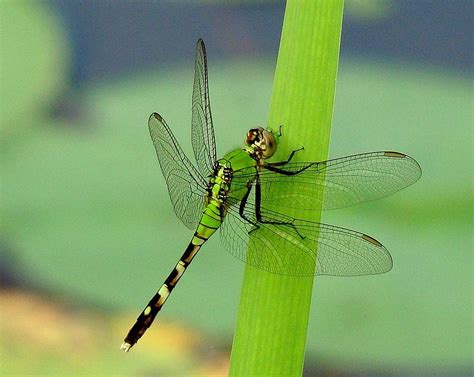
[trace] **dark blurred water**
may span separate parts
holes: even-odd
[[[238,55],[276,55],[284,12],[284,1],[266,2],[255,5],[221,5],[217,2],[200,5],[196,2],[181,4],[165,1],[137,1],[50,0],[51,5],[61,17],[70,39],[73,52],[73,66],[72,83],[74,87],[80,87],[82,83],[98,79],[107,78],[157,65],[173,65],[184,59],[191,60],[195,40],[199,37],[204,38],[215,59]],[[445,67],[466,73],[472,72],[472,40],[473,2],[468,0],[445,1],[431,0],[416,1],[404,0],[379,0],[374,2],[356,2],[347,0],[342,37],[341,58],[355,55],[426,64]],[[361,7],[364,3],[370,6]]]

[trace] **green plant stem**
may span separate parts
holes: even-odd
[[[275,160],[284,160],[291,150],[304,145],[305,150],[295,155],[301,160],[322,160],[327,158],[333,109],[343,9],[343,0],[289,0],[286,7],[271,103],[269,126],[276,127],[283,124],[283,134]],[[306,335],[312,294],[313,278],[299,278],[276,275],[246,266],[244,276],[239,310],[232,350],[229,376],[233,377],[268,376],[298,376],[302,374],[306,341]],[[315,211],[311,220],[320,221],[320,211]],[[290,215],[300,217],[298,211],[291,211]]]

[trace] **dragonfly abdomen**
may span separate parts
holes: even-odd
[[[216,232],[222,222],[220,207],[221,205],[220,201],[211,198],[203,213],[201,220],[193,237],[182,256],[174,268],[156,294],[149,302],[137,319],[135,323],[125,338],[121,348],[126,352],[136,343],[150,326],[166,301],[174,288],[197,253],[210,236]]]
[[[196,231],[191,241],[187,247],[181,258],[153,298],[149,302],[137,319],[135,323],[125,338],[121,347],[126,353],[137,342],[151,325],[176,285],[184,273],[186,269],[203,244],[208,239],[203,235],[201,235]]]
[[[211,198],[209,202],[204,209],[202,216],[194,236],[193,241],[197,244],[205,242],[209,237],[213,235],[222,223],[221,205],[222,205],[220,201],[213,198]]]

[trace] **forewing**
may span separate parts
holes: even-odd
[[[376,240],[362,233],[334,226],[292,218],[261,208],[262,217],[264,221],[274,222],[274,224],[257,223],[258,228],[239,216],[237,202],[229,209],[221,228],[221,239],[228,251],[237,258],[257,268],[278,274],[298,276],[324,275],[347,276],[353,276],[384,273],[392,269],[392,259],[386,248]],[[244,213],[245,217],[256,224],[255,207],[254,203],[247,203]]]
[[[302,171],[295,175],[283,175],[270,170],[264,169],[260,172],[260,177],[262,193],[262,205],[266,206],[312,210],[321,208],[326,209],[333,209],[347,207],[359,203],[375,200],[392,194],[416,182],[421,177],[421,169],[416,160],[404,154],[396,152],[381,151],[354,155],[346,157],[319,162],[291,162],[278,168],[291,173]],[[250,169],[234,172],[233,180],[237,183],[247,181],[255,172]],[[285,187],[285,193],[282,193],[281,187]]]
[[[207,177],[213,172],[216,155],[215,138],[212,119],[209,96],[207,60],[205,46],[203,40],[199,38],[196,48],[195,71],[193,90],[192,107],[192,144],[194,153],[198,167],[202,175]]]
[[[163,175],[167,184],[169,194],[176,214],[181,221],[190,229],[195,229],[200,219],[204,205],[204,198],[206,187],[206,182],[186,156],[163,118],[157,113],[152,113],[148,122],[150,134],[154,145]]]

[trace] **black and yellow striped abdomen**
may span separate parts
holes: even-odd
[[[135,323],[126,336],[122,345],[121,349],[127,352],[141,337],[150,326],[166,301],[174,288],[201,247],[207,240],[218,229],[222,222],[220,206],[220,201],[211,198],[203,213],[201,220],[193,237],[182,256],[174,268],[153,298],[149,302],[137,319]]]

